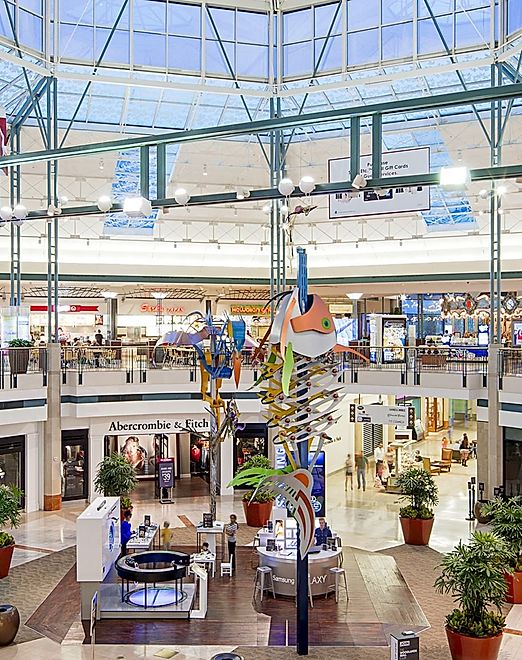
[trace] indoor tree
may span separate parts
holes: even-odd
[[[434,514],[433,509],[438,503],[438,488],[432,476],[422,468],[412,467],[398,474],[396,484],[401,489],[402,495],[401,500],[409,501],[408,505],[400,509],[400,518],[411,518],[428,519],[433,518]]]
[[[114,452],[109,456],[105,457],[98,467],[97,473],[94,482],[95,489],[100,492],[105,496],[117,496],[119,497],[128,495],[137,486],[137,479],[134,467],[121,454]]]
[[[514,552],[513,567],[516,571],[522,571],[522,496],[517,496],[505,499],[499,497],[483,505],[482,510],[485,515],[491,516],[491,520],[490,524],[493,532],[498,536],[505,540],[508,546]]]
[[[20,489],[15,486],[3,484],[0,487],[0,530],[8,525],[11,529],[19,526],[21,514],[20,504],[23,493]],[[15,540],[12,535],[6,531],[1,530],[0,533],[0,578],[5,578],[8,574],[14,549]]]

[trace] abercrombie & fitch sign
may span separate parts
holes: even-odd
[[[199,419],[187,418],[176,420],[162,420],[158,419],[154,421],[142,422],[123,422],[119,420],[111,421],[109,428],[109,433],[131,432],[140,433],[155,433],[159,432],[168,433],[182,432],[188,429],[197,432],[204,431],[209,429],[209,421],[206,419]]]

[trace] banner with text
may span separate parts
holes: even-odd
[[[336,193],[329,196],[329,204],[330,218],[337,218],[398,213],[404,212],[423,211],[430,209],[430,190],[429,186],[406,187],[385,189],[379,191],[369,190],[362,190],[357,193],[351,192]],[[428,173],[430,169],[430,154],[429,147],[386,152],[382,154],[382,177],[403,176]],[[337,182],[350,181],[350,158],[345,158],[329,159],[329,182]],[[361,155],[359,172],[367,179],[372,177],[372,155]]]

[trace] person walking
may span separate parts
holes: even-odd
[[[368,465],[368,459],[364,456],[362,452],[358,452],[355,456],[355,462],[357,473],[357,481],[358,489],[360,489],[362,483],[363,491],[367,490],[366,489],[366,473]]]
[[[171,547],[173,535],[173,531],[170,527],[170,523],[168,521],[164,521],[162,530],[160,534],[161,538],[161,543],[163,550],[167,550],[167,551],[171,550]]]
[[[469,441],[468,437],[466,433],[464,433],[460,446],[461,465],[467,467],[467,462],[469,455]]]
[[[374,450],[375,467],[375,471],[376,477],[379,473],[380,469],[380,465],[384,463],[385,454],[382,441],[376,446]]]
[[[237,538],[237,534],[239,527],[237,520],[237,516],[234,514],[230,514],[230,521],[225,527],[225,533],[227,538],[228,544],[228,548],[229,560],[232,566],[232,568],[235,572],[236,564],[236,554]]]
[[[353,483],[353,474],[354,464],[350,454],[347,454],[345,465],[345,493],[347,490],[348,480],[350,480],[351,490],[354,488]]]

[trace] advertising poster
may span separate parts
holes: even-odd
[[[172,458],[175,454],[175,435],[159,434],[152,434],[138,435],[128,434],[105,436],[106,453],[111,453],[116,452],[122,454],[126,459],[135,469],[138,478],[147,478],[154,477],[156,459],[160,457],[160,444],[168,437],[168,456]]]
[[[407,330],[407,322],[405,318],[390,318],[382,317],[382,347],[383,345],[382,359],[383,363],[397,363],[405,361],[405,351],[404,347],[406,342]]]
[[[326,488],[325,453],[323,450],[319,455],[312,472],[313,477],[312,496],[312,505],[314,509],[316,517],[326,516]],[[313,457],[313,453],[309,453],[308,459],[309,463]]]
[[[512,341],[514,347],[518,347],[522,346],[522,320],[512,321],[513,343]]]
[[[430,186],[417,186],[405,188],[391,188],[380,191],[362,190],[355,194],[351,192],[336,193],[329,196],[330,219],[339,218],[430,210]],[[403,176],[428,173],[430,169],[430,152],[428,147],[423,148],[384,152],[382,156],[382,177]],[[350,158],[345,158],[329,160],[329,182],[339,182],[350,181]],[[372,156],[369,154],[360,156],[360,172],[366,179],[370,179],[372,175]]]
[[[158,472],[159,488],[170,488],[174,487],[174,463],[173,459],[169,458],[159,459],[158,466]]]

